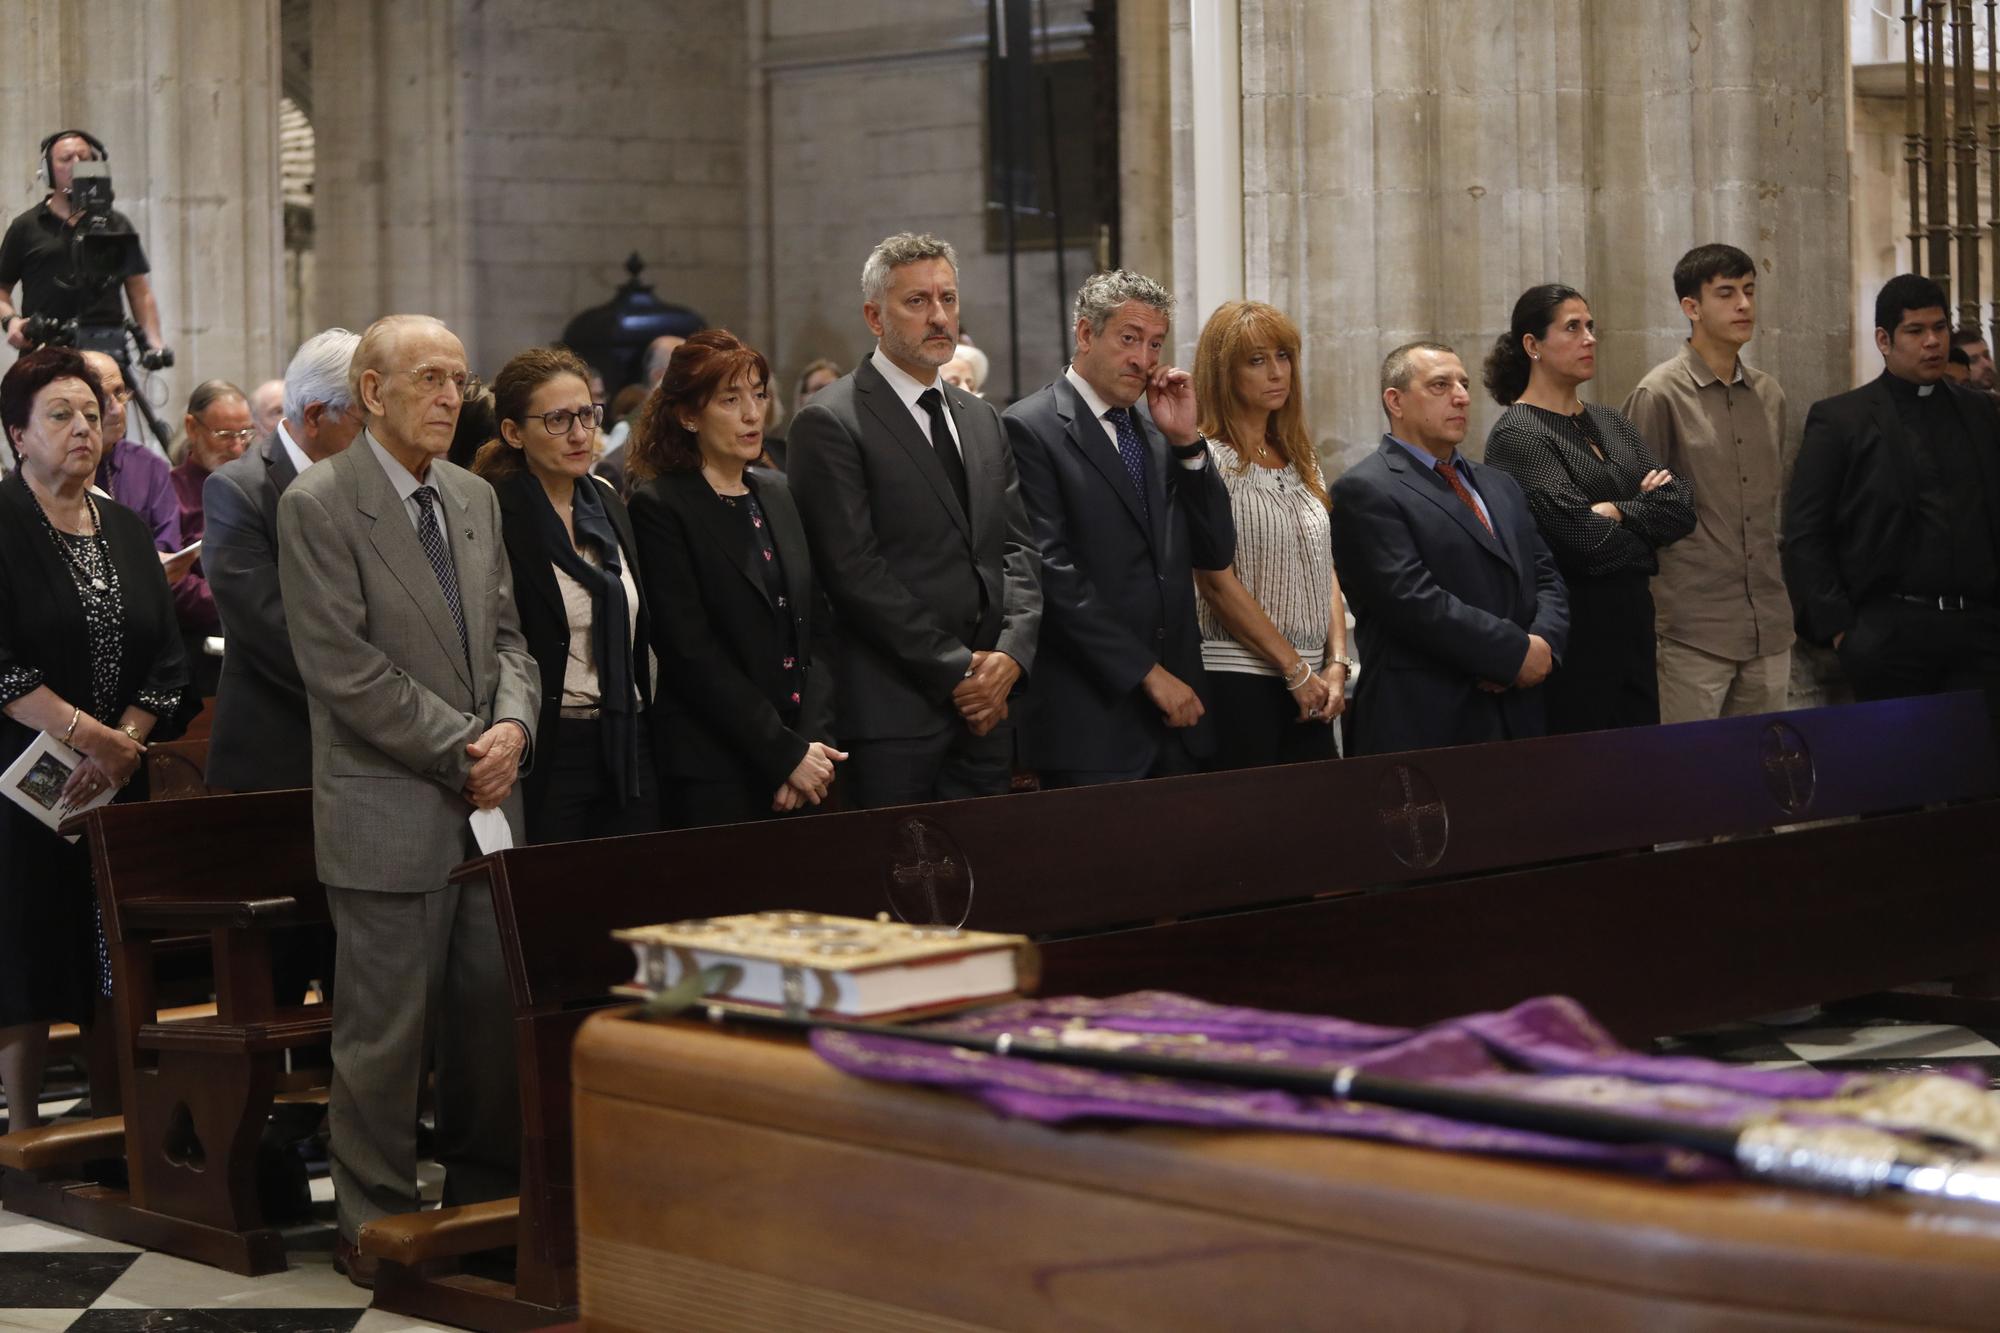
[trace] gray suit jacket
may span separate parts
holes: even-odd
[[[218,686],[206,777],[209,785],[244,791],[297,788],[311,785],[311,741],[307,699],[291,646],[281,593],[278,564],[278,502],[298,473],[276,433],[210,475],[203,487],[203,565],[221,618],[226,647]]]
[[[855,371],[819,392],[793,422],[788,437],[787,477],[807,532],[816,571],[834,611],[839,639],[835,731],[844,741],[929,736],[958,723],[951,697],[977,650],[1001,650],[1031,671],[1042,611],[1038,558],[1000,416],[990,404],[947,385],[943,391],[958,432],[967,477],[970,514],[962,506],[929,440],[872,362],[865,359]]]
[[[281,580],[291,639],[310,704],[316,853],[319,875],[331,887],[422,893],[442,887],[451,868],[466,858],[466,822],[472,810],[461,794],[472,766],[465,747],[500,718],[516,719],[532,734],[537,716],[538,670],[520,632],[496,494],[483,480],[440,459],[430,463],[429,479],[442,495],[442,521],[456,569],[471,650],[469,667],[447,603],[406,511],[363,433],[348,451],[309,470],[286,490],[279,503]],[[525,843],[519,785],[504,806],[517,843]]]

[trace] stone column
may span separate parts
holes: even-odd
[[[1302,326],[1312,428],[1334,472],[1372,447],[1382,427],[1376,372],[1387,349],[1414,336],[1440,336],[1458,347],[1473,374],[1526,286],[1561,279],[1585,291],[1605,341],[1590,397],[1616,405],[1650,365],[1671,353],[1686,333],[1671,287],[1671,265],[1692,244],[1722,239],[1751,252],[1760,272],[1760,332],[1746,355],[1784,383],[1799,422],[1808,403],[1849,385],[1846,17],[1819,0],[1668,0],[1632,5],[1563,0],[1421,0],[1388,7],[1357,0],[1241,0],[1244,117],[1245,269],[1247,294],[1284,307]],[[1470,442],[1474,454],[1499,409],[1479,392]],[[1176,180],[1176,203],[1217,183]]]
[[[11,216],[37,201],[47,188],[33,180],[39,140],[58,127],[84,127],[108,145],[118,209],[131,218],[146,247],[164,338],[177,353],[177,366],[146,386],[163,417],[177,426],[188,389],[204,378],[225,377],[249,387],[282,371],[286,359],[282,227],[278,164],[279,41],[277,0],[153,0],[138,6],[119,0],[13,0],[0,11],[0,138],[0,210]]]
[[[314,327],[343,326],[359,331],[384,313],[419,313],[437,316],[464,337],[469,336],[467,199],[461,114],[464,82],[482,73],[457,68],[457,3],[406,4],[393,0],[313,0],[311,9],[313,112],[315,140],[315,264],[318,307]]]

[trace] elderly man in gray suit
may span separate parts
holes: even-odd
[[[1038,562],[1010,448],[995,407],[943,381],[938,371],[956,352],[959,310],[955,253],[947,242],[906,232],[881,241],[864,264],[862,315],[879,342],[871,358],[815,395],[791,426],[786,467],[822,583],[841,630],[835,728],[850,754],[841,783],[850,802],[868,808],[1007,792],[1011,771],[1010,695],[1032,664],[1042,609]]]
[[[468,819],[476,810],[503,810],[515,841],[523,840],[517,772],[532,743],[539,675],[519,628],[495,494],[485,482],[445,461],[462,401],[467,362],[459,340],[435,318],[403,315],[380,319],[365,332],[351,362],[350,384],[366,428],[357,445],[300,476],[279,500],[281,582],[291,638],[311,711],[316,856],[337,932],[340,992],[334,1011],[331,1162],[338,1216],[337,1264],[362,1286],[374,1275],[353,1247],[361,1223],[419,1207],[415,1129],[427,1064],[436,1070],[437,1146],[449,1205],[516,1193],[520,1129],[508,1007],[495,914],[486,891],[446,885],[448,872],[476,850]]]
[[[283,381],[282,415],[273,431],[250,451],[218,468],[203,484],[203,564],[222,622],[226,647],[217,694],[206,777],[210,786],[236,791],[280,790],[311,785],[311,741],[306,696],[291,645],[278,579],[278,504],[283,493],[306,469],[347,449],[360,430],[360,414],[349,393],[348,372],[360,335],[335,327],[308,338],[293,357]]]

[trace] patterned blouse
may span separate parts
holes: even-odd
[[[741,519],[756,562],[762,573],[765,590],[780,619],[782,651],[781,671],[782,687],[789,699],[789,706],[780,710],[782,719],[788,727],[796,724],[802,704],[803,674],[799,660],[798,627],[797,613],[791,605],[781,557],[776,547],[764,512],[753,487],[744,496],[717,495]]]
[[[1234,571],[1241,583],[1295,650],[1316,670],[1322,668],[1329,631],[1334,576],[1328,510],[1309,490],[1292,464],[1277,470],[1254,464],[1245,467],[1239,454],[1224,442],[1210,441],[1211,456],[1230,497],[1237,538]],[[1208,669],[1274,676],[1281,674],[1259,654],[1234,638],[1205,599],[1196,598],[1204,667]]]
[[[1629,421],[1615,409],[1590,403],[1575,417],[1517,402],[1503,413],[1488,436],[1484,461],[1511,474],[1521,486],[1538,528],[1566,578],[1599,577],[1628,573],[1651,574],[1658,572],[1657,549],[1690,534],[1696,521],[1691,488],[1682,478],[1641,495],[1640,480],[1662,466]],[[1617,522],[1591,510],[1592,504],[1614,502],[1624,519]]]
[[[46,534],[57,546],[74,583],[84,613],[91,671],[91,698],[69,701],[106,726],[116,726],[126,702],[118,698],[118,680],[126,612],[122,582],[99,524],[95,501],[91,501],[92,533],[81,535],[60,532],[36,506]],[[44,684],[41,671],[17,661],[0,668],[0,707],[24,696]],[[176,695],[160,695],[141,689],[132,703],[158,717],[173,714],[180,702]],[[100,921],[97,940],[98,990],[103,996],[111,993],[110,963]]]

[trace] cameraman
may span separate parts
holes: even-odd
[[[79,320],[83,325],[123,327],[125,300],[151,346],[162,347],[157,306],[148,278],[149,266],[136,234],[124,251],[120,271],[109,276],[115,281],[90,285],[74,269],[71,240],[84,212],[72,205],[71,186],[78,161],[99,161],[103,156],[94,140],[82,131],[62,131],[45,145],[43,167],[51,191],[41,202],[14,218],[0,242],[0,327],[10,345],[26,351],[31,345],[23,330],[30,315]],[[124,214],[110,210],[106,232],[132,235],[134,230]],[[19,310],[9,299],[17,281],[22,289]]]

